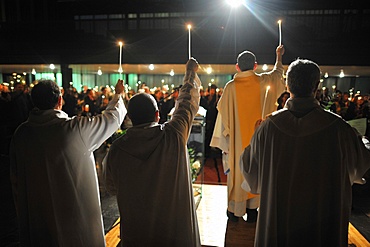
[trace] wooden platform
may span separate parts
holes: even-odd
[[[228,222],[226,214],[227,198],[227,187],[223,185],[203,185],[202,190],[202,196],[197,209],[197,214],[202,246],[206,246],[249,247],[253,247],[255,230],[255,224],[249,224],[243,221],[236,222]],[[350,222],[349,229],[348,242],[351,247],[365,247],[370,246],[370,244]],[[107,247],[116,247],[120,241],[120,219],[117,219],[111,230],[106,235],[106,241]]]

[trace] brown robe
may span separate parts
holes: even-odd
[[[116,195],[121,218],[121,246],[166,246],[191,247],[201,246],[193,194],[187,147],[187,143],[192,122],[199,107],[199,77],[196,83],[185,82],[180,91],[173,115],[171,120],[163,125],[155,123],[135,126],[127,130],[126,134],[115,141],[111,146],[106,161],[106,187],[111,193]]]
[[[256,231],[255,246],[347,246],[348,236],[348,226],[352,195],[351,186],[356,181],[361,182],[361,178],[370,167],[370,151],[366,149],[357,133],[343,120],[338,116],[322,109],[314,98],[295,98],[288,101],[285,109],[276,112],[270,117],[266,119],[256,131],[249,146],[244,150],[242,157],[241,168],[252,193],[260,194],[260,205]]]

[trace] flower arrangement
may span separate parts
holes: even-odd
[[[200,158],[202,156],[201,153],[196,153],[194,149],[192,148],[188,148],[189,155],[190,167],[191,174],[192,178],[192,182],[195,182],[199,173],[200,169],[201,169],[201,165]]]

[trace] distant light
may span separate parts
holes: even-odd
[[[161,81],[162,84],[165,82],[163,78]]]
[[[226,1],[231,7],[235,8],[240,6],[243,2],[242,0],[226,0]]]
[[[149,67],[150,70],[154,70],[154,64],[150,64]]]
[[[171,84],[171,88],[174,88],[174,84]]]
[[[27,73],[25,72],[23,72],[24,77]]]
[[[333,85],[332,88],[334,91],[336,87],[336,85]]]
[[[55,65],[54,64],[50,64],[49,68],[53,70],[55,69]]]
[[[212,84],[210,83],[208,84],[209,88]]]
[[[31,74],[32,72],[32,75],[36,75],[36,71],[33,67]]]
[[[68,83],[72,86],[73,84],[73,82]]]
[[[207,67],[206,72],[207,74],[211,74],[213,70],[212,67]]]
[[[140,85],[142,83],[139,79],[138,84]]]
[[[340,78],[343,78],[345,76],[344,73],[343,69],[342,69],[339,75]]]
[[[328,72],[327,71],[324,75],[325,78],[328,78],[329,74],[328,76]]]
[[[268,65],[266,64],[265,63],[262,67],[262,70],[265,71],[268,69]]]
[[[212,84],[214,81],[213,77],[211,80]]]
[[[173,69],[171,69],[170,74],[170,76],[174,76],[174,74],[175,74]]]
[[[362,92],[358,91],[357,90],[356,94],[360,94]]]
[[[97,74],[100,75],[102,75],[102,71],[100,67],[99,68]]]

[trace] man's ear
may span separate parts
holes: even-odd
[[[54,109],[59,110],[61,110],[63,105],[63,99],[61,95],[60,95],[58,99],[58,102]]]
[[[253,68],[253,70],[256,70],[257,69],[258,63],[256,61]]]
[[[158,110],[155,112],[155,122],[158,123],[160,119],[160,114]]]
[[[237,62],[235,66],[235,67],[238,72],[241,72],[240,68]]]

